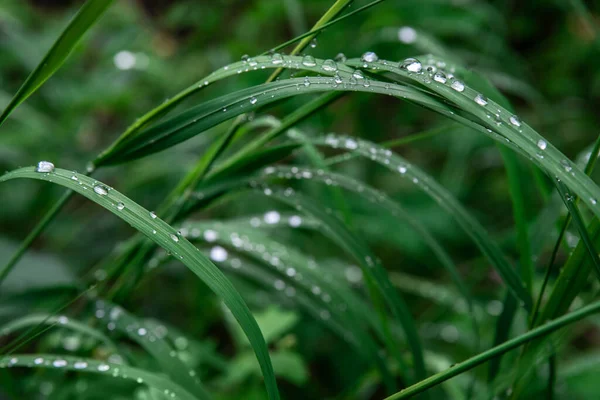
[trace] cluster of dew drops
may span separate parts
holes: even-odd
[[[298,270],[298,266],[292,260],[292,256],[285,246],[275,243],[268,246],[252,239],[247,235],[232,228],[227,228],[221,224],[216,224],[203,230],[196,227],[191,228],[185,227],[181,229],[182,235],[192,240],[201,239],[212,244],[209,254],[211,260],[234,270],[238,270],[244,267],[244,263],[240,258],[230,256],[227,250],[214,242],[224,243],[238,251],[263,260],[274,268],[287,279],[294,281],[298,285],[305,287],[309,293],[320,299],[324,303],[331,303],[333,300],[331,295],[322,289],[319,285],[312,283],[310,277],[306,277]],[[282,221],[282,215],[277,210],[271,210],[264,213],[263,218],[253,217],[248,220],[252,228],[263,224],[270,226],[276,225]],[[271,283],[273,288],[291,298],[296,297],[296,288],[287,283],[284,279],[276,278]],[[362,273],[357,266],[348,266],[345,270],[345,275],[349,282],[355,285],[360,285],[362,278]],[[292,215],[287,220],[288,227],[297,228],[302,225],[302,218],[297,215]],[[313,271],[317,269],[317,262],[311,258],[307,258],[306,271]],[[320,318],[326,320],[330,318],[330,312],[326,309],[322,309],[319,313]],[[347,309],[345,303],[341,302],[333,305],[342,312]],[[330,280],[334,279],[326,274],[323,279]]]

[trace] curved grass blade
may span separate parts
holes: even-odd
[[[207,400],[211,398],[206,390],[201,383],[195,376],[195,372],[187,367],[177,356],[173,356],[173,348],[164,339],[164,334],[149,325],[142,323],[139,319],[125,311],[122,307],[118,306],[99,300],[95,302],[95,316],[103,322],[106,322],[107,329],[119,331],[125,334],[133,341],[137,343],[150,354],[154,357],[161,367],[165,374],[169,375],[172,381],[176,383],[190,392],[198,399]]]
[[[393,395],[386,398],[386,400],[393,400],[409,398],[414,396],[436,386],[445,381],[472,369],[496,357],[531,341],[548,335],[555,331],[596,313],[600,312],[600,302],[595,302],[573,312],[547,323],[528,332],[481,353],[451,367],[447,370],[432,376]]]
[[[380,358],[376,345],[358,321],[364,321],[383,339],[384,334],[371,311],[365,303],[344,285],[332,277],[323,267],[316,269],[317,263],[290,247],[282,245],[255,229],[245,228],[231,222],[225,223],[187,222],[182,229],[182,234],[186,235],[192,240],[203,240],[210,243],[218,243],[232,247],[239,253],[246,254],[257,262],[263,264],[270,272],[242,264],[240,260],[231,259],[223,248],[219,246],[212,247],[209,253],[219,260],[226,256],[233,273],[244,273],[286,295],[288,301],[297,299],[297,295],[304,294],[299,303],[320,321],[326,322],[333,318],[337,324],[333,331],[339,334],[341,328],[343,339],[349,341],[365,359],[370,361],[380,370],[383,380],[388,388],[395,387],[392,375],[384,361]]]
[[[454,263],[449,255],[427,229],[396,202],[392,200],[385,194],[351,178],[340,174],[323,171],[325,170],[281,166],[283,167],[269,167],[264,170],[265,177],[274,176],[285,179],[310,180],[318,182],[322,182],[330,186],[339,186],[360,196],[365,198],[376,205],[384,208],[394,217],[402,220],[408,223],[415,232],[419,235],[434,254],[442,266],[446,269],[454,283],[463,297],[470,311],[473,312],[473,303],[472,298]]]
[[[18,178],[29,178],[43,180],[55,183],[73,190],[79,193],[110,211],[125,221],[176,257],[201,279],[222,299],[235,317],[247,336],[255,352],[264,377],[268,395],[270,399],[278,399],[279,395],[267,348],[259,328],[256,322],[242,298],[229,281],[216,266],[202,255],[200,251],[162,220],[151,216],[149,212],[119,192],[105,185],[86,176],[60,169],[56,169],[50,173],[38,173],[32,166],[12,171],[0,177],[0,182]]]
[[[64,327],[88,336],[102,342],[111,348],[116,350],[117,346],[113,341],[102,332],[78,321],[72,319],[65,316],[58,316],[47,314],[33,314],[12,320],[1,327],[0,328],[0,332],[3,336],[8,335],[18,330],[32,326],[47,325],[52,325],[55,327]]]
[[[88,29],[99,19],[111,4],[114,0],[88,0],[75,16],[50,49],[36,68],[28,77],[4,110],[0,116],[0,126],[4,122],[15,108],[24,101],[58,70],[65,61],[73,49],[79,42]]]
[[[531,298],[521,280],[500,249],[489,237],[486,231],[460,204],[450,193],[427,174],[401,157],[378,145],[364,140],[336,135],[329,135],[325,138],[315,139],[316,143],[357,153],[374,161],[404,178],[409,179],[420,189],[429,196],[452,215],[463,229],[486,256],[494,266],[509,288],[524,304],[527,309],[531,307]]]
[[[87,358],[67,356],[43,354],[26,355],[22,354],[0,358],[0,368],[14,368],[18,367],[31,368],[45,368],[58,369],[66,371],[82,372],[100,374],[109,379],[120,380],[125,379],[157,389],[162,393],[183,400],[197,400],[194,396],[178,385],[165,377],[137,368],[131,367],[126,365],[109,363]]]
[[[289,205],[306,213],[319,220],[323,228],[323,232],[341,247],[355,258],[361,268],[369,286],[372,300],[380,311],[380,316],[385,330],[387,325],[386,315],[382,313],[381,306],[378,302],[378,296],[382,296],[396,319],[404,331],[408,345],[412,353],[416,380],[423,379],[425,368],[421,342],[408,306],[394,289],[385,271],[366,245],[358,237],[347,230],[343,223],[306,198],[292,191],[274,190],[265,186],[263,192],[268,196]],[[401,364],[402,359],[388,333],[388,345]]]
[[[427,74],[416,74],[384,60],[369,63],[369,67],[377,70],[393,72],[403,77],[419,83],[451,102],[475,118],[489,130],[498,134],[529,157],[531,161],[552,176],[557,176],[575,193],[584,201],[596,216],[600,218],[600,206],[597,199],[600,199],[600,188],[572,162],[550,143],[532,128],[493,100],[484,98],[485,102],[477,103],[476,98],[480,93],[467,86],[461,81],[454,78],[438,82]],[[345,63],[351,66],[361,66],[364,62],[353,59]],[[501,139],[492,136],[496,141]]]

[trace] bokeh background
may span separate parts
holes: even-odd
[[[119,136],[139,116],[221,66],[263,52],[308,30],[332,3],[324,0],[203,1],[117,0],[59,71],[0,128],[0,170],[10,170],[46,159],[63,168],[84,171],[86,163]],[[508,97],[519,115],[571,159],[583,155],[600,132],[600,70],[599,3],[574,0],[488,1],[462,0],[388,0],[321,33],[304,53],[321,58],[333,58],[340,52],[352,58],[373,50],[382,58],[395,61],[437,49],[442,56],[459,60],[491,81]],[[325,132],[345,133],[380,142],[437,129],[443,132],[396,150],[436,178],[470,210],[514,260],[518,259],[506,172],[497,147],[491,140],[457,125],[432,112],[395,99],[353,92],[298,126],[311,136]],[[218,301],[181,266],[174,263],[147,279],[121,303],[138,315],[165,321],[198,341],[201,351],[186,356],[229,393],[221,398],[263,398],[260,372],[235,343]],[[448,288],[449,279],[421,241],[406,228],[387,218],[372,219],[381,211],[350,196],[357,224],[407,297],[424,335],[448,363],[471,355],[468,317],[447,313],[453,299],[436,299],[434,291]],[[304,399],[354,396],[354,382],[361,368],[346,347],[309,317],[283,307],[268,307],[265,293],[232,277],[264,322],[277,332],[271,346],[283,354],[279,375],[285,399]],[[75,197],[33,247],[2,288],[2,295],[15,296],[28,288],[73,284],[134,230],[99,207]],[[77,10],[82,2],[53,0],[9,0],[0,2],[0,107],[4,107]],[[357,161],[340,166],[345,172],[391,194],[429,228],[451,254],[476,295],[494,318],[501,311],[502,285],[452,218],[424,195],[368,161]],[[101,171],[97,176],[148,209],[155,209],[216,136],[228,127],[226,123],[203,135],[148,158]],[[19,243],[63,192],[60,187],[36,182],[11,182],[0,187],[0,265],[8,259]],[[264,82],[270,71],[258,71],[218,82],[182,105],[180,110],[228,92]],[[239,217],[269,212],[269,203],[232,200],[197,214],[196,219]],[[530,222],[537,218],[544,200],[534,186],[532,166],[522,161],[523,186],[528,198],[527,209]],[[335,256],[330,244],[307,233],[293,233],[296,246],[317,259]],[[63,391],[56,378],[43,375],[32,381],[26,398],[40,398]],[[600,340],[600,330],[593,328],[580,333],[572,347],[574,354],[592,349]],[[261,112],[280,118],[305,103],[308,97],[298,96]],[[56,297],[41,290],[39,299],[23,299],[22,310],[39,310]],[[563,382],[571,391],[586,398],[587,374]],[[0,307],[0,319],[9,320],[18,310]],[[204,363],[207,356],[226,366],[223,371]],[[309,193],[317,197],[328,194],[307,185]],[[569,233],[573,246],[578,239],[574,231]],[[353,9],[367,3],[355,0]]]

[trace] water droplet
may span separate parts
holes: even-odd
[[[274,281],[274,285],[275,289],[280,291],[285,289],[286,285],[285,282],[279,279],[278,279]]]
[[[364,75],[363,75],[362,71],[358,70],[355,70],[352,75],[352,77],[358,80],[360,80],[364,79]],[[356,84],[355,82],[354,84]]]
[[[312,48],[316,48],[318,43],[317,40],[316,36],[315,38],[313,38],[310,42],[310,47]]]
[[[334,80],[335,84],[339,84],[343,83],[343,80],[340,75],[336,72],[336,74],[334,76]]]
[[[356,141],[353,139],[350,138],[345,140],[345,147],[348,149],[352,150],[357,149],[358,145]]]
[[[563,160],[560,161],[561,165],[562,165],[566,172],[570,172],[572,170],[572,166],[570,164],[568,160],[563,159]]]
[[[252,104],[256,104],[257,102],[257,98],[255,97],[251,97],[250,99],[250,103]]]
[[[170,238],[175,242],[179,242],[179,238],[174,234],[170,234]]]
[[[306,66],[307,67],[313,67],[317,65],[316,61],[313,56],[307,55],[303,57],[302,61],[302,65]]]
[[[545,150],[547,146],[547,142],[541,139],[537,142],[538,149],[539,148],[541,150]]]
[[[147,334],[147,330],[145,328],[141,327],[137,330],[137,334],[140,336],[145,336]]]
[[[208,242],[213,242],[218,239],[218,234],[216,231],[209,229],[208,229],[204,231],[203,236],[204,240]]]
[[[278,64],[282,64],[284,61],[282,55],[278,53],[274,53],[276,54],[273,54],[271,59],[272,63],[277,65]]]
[[[594,198],[590,198],[590,203],[591,201],[592,205],[596,205],[597,204],[597,200]]]
[[[88,365],[87,362],[83,361],[77,361],[79,362],[75,362],[73,366],[74,366],[75,369],[83,369],[87,368]]]
[[[336,62],[330,59],[326,59],[328,60],[325,60],[322,66],[322,69],[325,71],[330,72],[337,71],[337,66]]]
[[[101,372],[105,372],[109,370],[110,368],[110,366],[106,364],[100,364],[99,366],[98,364],[97,370]]]
[[[119,210],[123,210],[125,207],[124,203],[120,202],[117,205],[117,209]]]
[[[44,360],[43,358],[39,357],[34,359],[34,363],[35,365],[39,365],[43,364]]]
[[[289,225],[293,227],[297,227],[301,225],[302,223],[302,219],[300,216],[294,215],[289,218]]]
[[[465,86],[463,82],[459,80],[453,80],[450,85],[452,88],[453,89],[458,92],[462,92],[465,90]]]
[[[344,53],[338,53],[335,58],[335,61],[338,62],[342,62],[342,63],[347,61],[347,58]]]
[[[210,254],[210,258],[214,261],[218,262],[222,262],[226,260],[228,256],[228,253],[223,247],[219,246],[215,246],[211,249]]]
[[[405,174],[407,172],[407,168],[404,166],[400,166],[399,165],[398,170],[401,174]]]
[[[480,94],[477,94],[477,95],[474,99],[475,102],[481,106],[485,106],[489,103],[488,102],[487,98]]]
[[[150,215],[152,219],[156,219],[157,217],[154,211],[152,211],[151,210]]]
[[[369,51],[370,52],[366,52],[361,56],[361,60],[365,62],[375,62],[379,60],[379,59],[376,53]]]
[[[398,38],[401,42],[406,44],[410,44],[414,43],[417,37],[417,34],[414,28],[407,26],[403,26],[405,27],[401,27],[398,31]]]
[[[53,361],[52,365],[57,368],[61,368],[67,366],[67,362],[66,360],[58,359]]]
[[[55,167],[53,163],[46,161],[42,161],[38,162],[35,172],[46,173],[50,173],[54,171]]]
[[[444,84],[447,82],[447,78],[444,72],[440,71],[439,71],[435,73],[433,77],[434,81]]]
[[[517,127],[519,127],[521,126],[521,122],[517,115],[513,115],[509,118],[509,122],[513,125]]]
[[[93,189],[95,193],[96,193],[103,196],[108,194],[108,188],[102,185],[95,185]]]
[[[309,87],[311,83],[309,78],[307,77],[305,77],[304,80],[304,85],[305,87]]]
[[[268,224],[275,224],[279,222],[280,220],[280,216],[279,212],[275,211],[270,211],[264,214],[264,221]]]
[[[410,72],[419,73],[422,69],[422,65],[420,61],[415,58],[407,58],[401,64],[399,68],[408,70]]]

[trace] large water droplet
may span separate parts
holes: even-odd
[[[290,217],[288,222],[291,227],[297,227],[301,225],[302,223],[302,218],[299,216],[295,215]]]
[[[417,34],[414,28],[407,26],[403,26],[405,27],[401,27],[398,31],[398,38],[401,42],[406,44],[410,44],[414,43],[417,37]]]
[[[110,368],[110,366],[106,364],[101,364],[96,368],[101,372],[105,372],[109,370]]]
[[[435,73],[433,77],[434,81],[444,84],[447,82],[447,78],[444,72],[440,71],[439,71]]]
[[[279,222],[280,220],[280,216],[279,212],[275,211],[270,211],[264,214],[264,221],[268,224],[275,224]]]
[[[456,91],[458,92],[462,92],[465,90],[465,86],[463,82],[459,80],[453,80],[450,86]]]
[[[210,258],[214,261],[218,262],[222,262],[226,260],[228,256],[228,253],[223,247],[219,246],[215,246],[211,249],[210,254]]]
[[[369,51],[370,52],[366,52],[361,56],[361,60],[365,62],[375,62],[379,59],[376,53]]]
[[[362,79],[364,79],[364,75],[363,75],[362,71],[358,70],[355,70],[351,76],[357,80]],[[354,84],[356,84],[355,82]]]
[[[422,69],[422,64],[418,59],[414,58],[407,58],[401,64],[399,68],[408,70],[410,72],[419,73]]]
[[[54,171],[55,167],[53,163],[46,161],[42,161],[38,162],[35,172],[45,173],[49,173]]]
[[[179,242],[179,238],[174,234],[170,234],[170,238],[175,242]]]
[[[103,196],[108,194],[108,188],[102,185],[95,185],[93,189],[95,193],[96,193]]]
[[[283,61],[283,57],[278,53],[274,53],[276,54],[273,54],[271,59],[272,63],[277,65],[278,64],[282,64],[284,60]]]
[[[313,67],[317,65],[316,61],[313,56],[307,55],[303,57],[302,61],[302,65],[306,66],[307,67]]]
[[[119,210],[123,210],[125,207],[124,203],[120,202],[117,205],[117,209]]]
[[[488,102],[487,98],[480,94],[477,94],[477,95],[474,99],[475,102],[481,106],[485,106],[489,103]]]
[[[541,150],[545,150],[547,146],[547,142],[544,140],[540,139],[537,143],[538,148]]]
[[[322,66],[322,69],[325,71],[330,72],[337,71],[337,66],[336,62],[330,59],[326,59],[328,60],[325,60]]]
[[[517,115],[513,115],[509,118],[509,122],[513,125],[517,127],[519,127],[521,126],[521,122]]]
[[[83,369],[87,368],[88,365],[87,362],[83,361],[77,361],[79,362],[75,362],[73,366],[74,366],[75,369]]]

